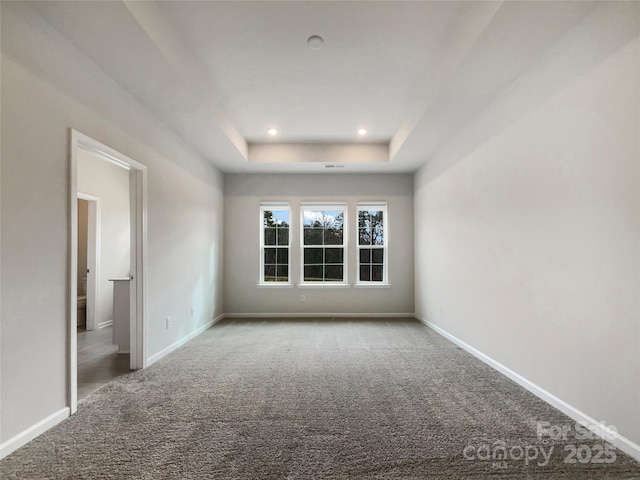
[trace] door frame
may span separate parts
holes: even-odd
[[[97,317],[97,307],[99,303],[100,291],[99,287],[100,263],[101,214],[101,198],[81,192],[77,192],[77,199],[81,199],[88,202],[87,254],[87,267],[88,273],[86,287],[86,330],[98,330]]]
[[[146,305],[147,291],[146,273],[147,269],[147,170],[146,166],[86,135],[74,129],[70,129],[70,188],[69,197],[70,207],[69,276],[68,280],[69,304],[69,319],[68,354],[69,362],[68,402],[72,414],[77,411],[77,235],[77,221],[78,217],[77,206],[77,162],[78,150],[82,149],[130,169],[130,206],[131,236],[130,249],[131,253],[130,290],[130,366],[133,370],[147,367],[147,328],[146,315],[148,310]]]

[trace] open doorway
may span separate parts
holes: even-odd
[[[78,243],[77,256],[77,277],[76,281],[77,301],[77,322],[78,328],[83,328],[88,331],[98,330],[98,318],[97,309],[100,301],[99,294],[99,284],[100,272],[99,268],[100,250],[101,201],[99,197],[82,192],[77,192],[77,223],[78,227],[77,232]]]
[[[77,395],[79,400],[118,377],[130,371],[129,291],[130,275],[130,168],[81,147],[77,153],[78,256],[77,267]]]
[[[123,370],[144,368],[145,364],[145,332],[146,200],[146,166],[79,132],[71,130],[70,194],[71,200],[71,244],[69,289],[70,293],[69,378],[69,402],[72,414],[77,410],[78,394],[78,368],[81,367],[82,393],[91,388],[82,377],[87,371],[86,361],[95,352],[102,356],[94,360],[96,380],[100,382]],[[95,178],[87,180],[91,173]]]

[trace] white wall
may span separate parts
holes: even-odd
[[[1,113],[1,263],[1,346],[0,441],[5,442],[45,418],[67,407],[69,314],[69,253],[70,239],[69,128],[74,128],[148,166],[148,355],[155,355],[222,313],[222,268],[223,188],[222,175],[202,159],[60,35],[31,13],[25,2],[2,2]],[[167,315],[173,317],[173,328],[166,330],[164,320]],[[194,319],[190,315],[191,305],[196,308]]]
[[[416,313],[596,420],[615,426],[622,435],[640,445],[640,145],[640,43],[636,30],[635,40],[622,46],[533,109],[452,162],[445,169],[439,158],[425,165],[415,178],[416,244]],[[628,11],[625,20],[600,26],[590,17],[591,25],[613,38],[625,28],[621,22],[635,21]],[[599,44],[598,35],[586,36],[580,50]],[[516,95],[537,95],[541,90],[514,87]],[[630,3],[606,8],[634,8]]]
[[[413,313],[413,184],[411,175],[225,175],[225,312],[231,314],[254,313],[263,314],[282,313]],[[389,281],[391,288],[364,289],[360,288],[257,288],[260,271],[260,201],[287,201],[291,206],[292,234],[291,240],[292,281],[298,284],[300,275],[300,246],[299,229],[300,203],[306,201],[345,201],[348,205],[348,233],[351,239],[347,249],[349,283],[356,283],[356,249],[354,241],[356,202],[368,200],[386,200],[388,204],[387,226],[388,230]],[[307,298],[304,302],[300,300],[302,293]]]
[[[98,158],[94,155],[79,148],[77,160],[77,179],[78,191],[100,198],[100,234],[99,269],[96,325],[113,320],[113,283],[108,279],[128,277],[130,273],[130,222],[129,199],[129,171],[112,163]]]

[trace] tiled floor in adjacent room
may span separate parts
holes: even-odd
[[[92,392],[121,375],[130,372],[130,361],[129,354],[118,354],[118,345],[112,344],[113,328],[110,326],[89,332],[79,327],[77,340],[78,356],[78,400],[82,399]]]

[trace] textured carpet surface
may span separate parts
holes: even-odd
[[[218,324],[150,368],[123,376],[87,397],[79,404],[79,412],[4,459],[0,467],[1,479],[400,479],[501,478],[506,479],[640,479],[640,464],[598,438],[592,438],[573,421],[413,319],[338,320],[227,320]]]

